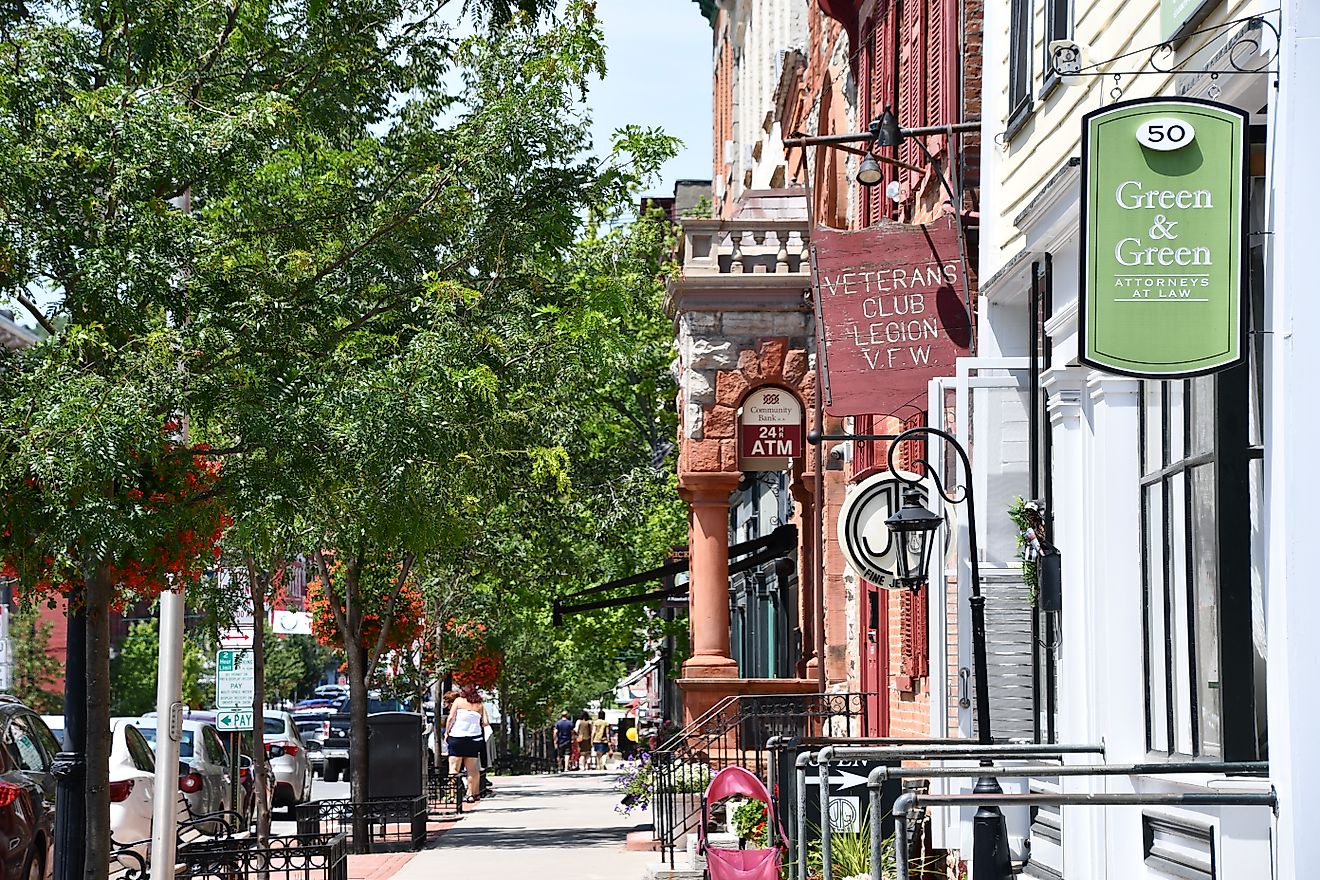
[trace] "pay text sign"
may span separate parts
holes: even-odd
[[[818,326],[826,384],[825,411],[834,416],[873,414],[909,414],[926,409],[925,397],[930,379],[953,374],[956,358],[970,354],[971,324],[962,295],[963,278],[957,226],[951,216],[928,226],[886,224],[850,233],[817,228],[813,236],[813,276],[819,312]]]

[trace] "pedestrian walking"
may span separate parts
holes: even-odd
[[[600,710],[596,719],[592,721],[592,742],[593,758],[596,769],[607,769],[606,760],[609,749],[609,727],[604,710]]]
[[[487,722],[486,712],[480,692],[472,685],[461,689],[451,706],[445,732],[451,758],[451,770],[458,761],[467,775],[467,795],[464,802],[473,803],[480,797],[481,775],[480,760],[485,748],[485,729]]]
[[[575,740],[574,747],[574,765],[578,770],[589,769],[592,765],[591,740],[592,727],[589,713],[583,709],[574,727]]]
[[[574,735],[574,724],[570,719],[569,712],[566,710],[561,713],[561,718],[554,724],[556,750],[559,769],[567,773],[571,768],[570,764]]]

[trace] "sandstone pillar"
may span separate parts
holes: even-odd
[[[683,473],[681,479],[682,490],[691,508],[690,561],[690,620],[693,656],[683,665],[684,678],[705,677],[737,677],[737,667],[729,652],[728,559],[729,498],[741,477],[740,472]]]

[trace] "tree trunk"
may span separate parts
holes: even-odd
[[[114,591],[104,566],[98,566],[87,583],[86,596],[87,717],[86,816],[87,841],[84,880],[107,880],[110,856],[109,758],[111,745],[110,716],[111,712],[109,610]],[[175,791],[157,793],[161,796],[175,796]]]
[[[348,667],[350,719],[349,751],[350,799],[354,805],[366,804],[368,798],[368,724],[369,704],[367,676],[368,672],[368,650],[362,639],[363,610],[359,584],[360,570],[360,556],[345,566],[344,588],[345,594],[345,624],[344,641]],[[353,850],[362,854],[370,851],[369,829],[364,810],[355,807],[353,826]]]
[[[265,688],[264,682],[265,648],[265,627],[266,575],[258,572],[252,559],[248,556],[247,563],[251,588],[254,619],[253,640],[254,695],[253,700],[253,782],[257,835],[262,847],[269,840],[271,828],[270,804],[267,794],[267,757],[264,745],[264,724]]]

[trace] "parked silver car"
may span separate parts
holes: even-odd
[[[179,787],[184,792],[190,814],[196,817],[233,809],[228,754],[216,729],[212,724],[193,719],[185,719],[182,723],[180,746],[180,763],[187,766],[188,772],[180,777]],[[157,718],[146,717],[134,722],[141,735],[155,747]]]
[[[308,752],[293,716],[286,712],[267,709],[264,715],[264,743],[275,780],[273,807],[288,807],[311,800],[311,793],[313,772]]]

